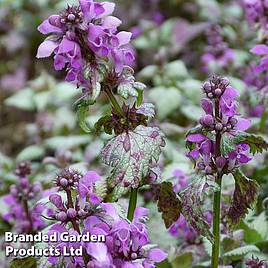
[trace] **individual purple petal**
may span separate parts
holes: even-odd
[[[163,251],[162,250],[158,248],[153,248],[155,249],[151,249],[148,254],[148,258],[153,261],[158,263],[163,261],[163,260],[167,258],[168,254]]]
[[[62,29],[60,27],[51,24],[51,21],[55,21],[55,20],[60,18],[60,16],[58,15],[52,15],[46,20],[41,23],[38,27],[37,30],[43,34],[56,33],[62,33]]]
[[[97,194],[93,193],[90,194],[90,199],[89,200],[92,205],[97,205],[101,203],[102,199],[102,197],[101,199],[98,195],[97,197]]]
[[[239,96],[239,94],[237,90],[232,87],[228,86],[225,90],[222,96],[223,96],[223,98],[230,100],[234,100],[235,98]]]
[[[245,164],[252,160],[253,159],[245,154],[239,154],[239,161],[241,164]]]
[[[102,2],[101,5],[102,3],[102,7],[104,11],[98,16],[95,18],[101,18],[111,15],[114,11],[115,7],[115,3],[109,2]]]
[[[149,212],[149,209],[142,207],[137,207],[134,212],[134,216],[133,220],[135,221],[139,221],[139,219],[144,217],[148,216]]]
[[[45,40],[44,42],[40,44],[39,49],[38,47],[37,56],[35,57],[39,58],[42,58],[49,57],[54,51],[58,46],[58,43],[55,42],[50,40]]]
[[[108,29],[115,29],[121,25],[122,21],[117,18],[113,16],[109,16],[105,18],[103,22],[103,27],[107,28]]]
[[[61,55],[57,54],[54,59],[54,64],[55,70],[62,70],[65,66],[68,61],[67,62],[66,57]]]
[[[225,157],[221,156],[219,157],[217,157],[216,160],[216,166],[221,169],[222,168],[224,167],[227,161],[226,161]]]
[[[191,151],[186,155],[189,157],[195,160],[197,160],[199,157],[199,150],[197,149],[195,149]]]
[[[87,186],[81,183],[79,183],[78,188],[78,192],[80,197],[82,198],[86,198],[86,197],[89,192],[89,191],[88,187],[85,187]]]
[[[92,185],[94,183],[100,180],[101,178],[99,174],[97,172],[93,171],[88,171],[83,177],[81,180],[83,183],[84,184],[88,187]]]
[[[105,244],[103,243],[97,243],[89,242],[91,243],[87,243],[87,253],[99,262],[99,264],[106,265],[110,264],[110,261],[107,248]],[[104,265],[103,267],[105,267]]]
[[[200,143],[201,142],[207,139],[206,138],[203,134],[196,133],[198,134],[192,134],[188,135],[186,139],[187,139],[187,141]]]
[[[205,141],[201,143],[200,148],[199,150],[202,155],[210,155],[212,148],[212,144],[211,140],[207,139]]]
[[[201,101],[201,106],[206,113],[207,114],[213,115],[213,105],[212,101],[206,98],[203,98]]]
[[[239,118],[237,119],[238,121],[236,125],[236,129],[240,131],[244,131],[248,129],[250,127],[251,123],[252,122],[248,119],[243,118]]]
[[[117,39],[118,37],[119,43],[120,46],[128,44],[130,41],[132,34],[131,32],[122,31],[120,32],[116,35]]]
[[[268,46],[261,44],[259,45],[257,45],[250,50],[251,53],[258,55],[264,55],[268,54]]]
[[[63,38],[59,46],[59,48],[58,53],[62,54],[70,52],[74,50],[77,45],[74,41],[72,41],[67,38]]]

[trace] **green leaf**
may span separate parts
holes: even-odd
[[[74,136],[58,136],[50,138],[46,140],[45,141],[45,145],[50,149],[55,150],[58,148],[67,149],[71,149],[80,146],[88,144],[91,140],[89,136],[87,135],[78,135]]]
[[[104,128],[105,133],[106,133],[110,135],[113,133],[113,129],[110,123],[111,117],[110,115],[107,115],[102,117],[95,123],[94,127],[96,132],[99,133],[101,130],[103,126]]]
[[[154,76],[155,76],[158,70],[158,67],[155,65],[149,65],[144,68],[138,73],[138,77],[141,79],[150,79]]]
[[[91,100],[93,104],[99,96],[101,92],[101,84],[99,82],[95,82],[97,83],[93,85],[92,89]]]
[[[33,146],[29,146],[22,150],[17,157],[17,160],[21,161],[24,160],[34,160],[42,158],[44,156],[45,152],[44,148],[40,147],[42,146],[35,145],[31,145]]]
[[[34,95],[32,89],[27,88],[22,90],[21,90],[17,93],[6,99],[5,102],[6,105],[15,107],[23,110],[32,111],[35,109],[35,104],[33,99]]]
[[[245,245],[247,246],[240,247],[227,252],[223,255],[223,257],[227,257],[232,259],[233,260],[238,260],[242,257],[248,254],[249,253],[255,252],[259,252],[260,251],[259,248],[253,245]]]
[[[257,153],[261,153],[265,150],[268,150],[268,144],[267,142],[263,137],[252,134],[247,133],[243,133],[242,135],[243,139],[243,142],[248,144],[250,147],[250,152],[254,154]]]
[[[225,135],[223,135],[221,141],[220,147],[221,153],[224,156],[226,156],[230,153],[236,149],[236,144],[234,143],[234,139],[231,138]]]
[[[166,65],[165,65],[164,69],[164,73],[167,74],[168,77],[175,80],[176,81],[181,78],[186,78],[188,75],[187,67],[186,69],[184,62],[180,60],[176,60],[176,61],[171,62]]]
[[[248,223],[244,221],[240,221],[238,228],[243,230],[244,232],[244,241],[248,244],[254,244],[258,242],[263,240],[262,235],[253,227]]]
[[[181,207],[181,203],[179,199],[177,197],[173,190],[173,186],[171,182],[162,182],[160,186],[159,198],[158,203],[158,211],[162,213],[162,217],[164,221],[166,228],[168,228],[176,221],[177,221],[180,215]]]
[[[227,214],[229,219],[232,224],[238,224],[241,218],[243,218],[247,213],[249,208],[251,208],[257,197],[257,194],[259,186],[257,182],[248,178],[243,174],[241,170],[237,169],[233,174],[235,181],[235,189],[232,200],[231,205]]]
[[[90,127],[86,120],[87,115],[88,111],[88,106],[83,105],[79,105],[79,107],[77,109],[77,117],[79,125],[86,133],[90,133],[91,132],[91,128]]]
[[[181,94],[177,88],[173,87],[168,88],[160,87],[156,87],[149,91],[149,98],[156,106],[158,113],[159,119],[161,120],[165,118],[169,115],[174,111],[180,107],[182,98]]]
[[[161,149],[164,145],[163,134],[155,127],[147,127],[140,125],[133,131],[116,136],[107,143],[101,153],[104,163],[112,167],[113,167],[112,174],[112,180],[115,185],[130,186],[134,188],[138,187],[142,179],[143,179],[150,173],[150,165],[154,160],[157,161],[161,153]]]
[[[254,154],[257,153],[262,153],[263,151],[268,149],[268,144],[264,139],[263,137],[248,133],[244,132],[240,132],[234,137],[233,138],[229,136],[225,135],[222,137],[221,144],[221,151],[223,155],[226,155],[232,151],[235,150],[235,146],[240,143],[244,143],[248,144],[250,148],[250,152]]]
[[[171,263],[173,268],[187,268],[192,267],[193,257],[192,252],[186,252],[176,257]]]
[[[37,262],[35,258],[33,257],[25,257],[27,258],[20,259],[16,259],[12,260],[10,264],[10,268],[37,268]]]
[[[138,95],[136,103],[137,107],[141,106],[141,105],[143,101],[143,92],[145,91],[141,90],[138,90]]]

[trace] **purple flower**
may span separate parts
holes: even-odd
[[[102,75],[99,68],[105,63],[109,69],[115,70],[119,75],[122,71],[124,65],[132,64],[134,57],[132,52],[128,45],[132,34],[124,31],[118,33],[117,28],[121,23],[119,19],[111,15],[113,12],[115,5],[109,2],[96,3],[89,0],[79,0],[79,6],[69,6],[58,15],[52,15],[41,24],[37,29],[43,34],[51,34],[38,48],[37,57],[40,58],[48,57],[54,53],[54,66],[56,70],[66,69],[66,80],[74,82],[79,86],[81,85],[91,90],[100,79]]]
[[[100,203],[101,202],[101,198],[97,196],[94,192],[94,183],[95,183],[101,179],[101,177],[94,171],[88,171],[82,179],[81,178],[78,185],[78,189],[79,195],[82,199],[84,199],[89,196],[89,200],[92,204],[96,205]]]
[[[211,25],[207,32],[208,45],[206,49],[207,52],[203,55],[201,59],[203,66],[203,68],[202,68],[204,72],[209,72],[211,68],[211,67],[215,68],[214,66],[221,69],[226,67],[231,64],[234,60],[234,53],[223,40],[221,36],[221,29],[219,25]]]
[[[174,192],[178,193],[179,192],[187,186],[189,181],[188,177],[179,169],[177,169],[173,171],[172,175],[177,179],[175,183],[173,188]]]
[[[258,74],[258,72],[262,72],[268,69],[268,46],[264,45],[260,44],[262,45],[257,45],[250,50],[252,53],[262,57],[260,64],[255,68],[255,70]]]
[[[229,161],[229,168],[232,169],[237,166],[239,166],[248,163],[252,158],[248,156],[249,146],[249,145],[242,143],[236,146],[236,150],[230,153],[229,153],[228,157]]]
[[[231,87],[227,87],[220,99],[220,106],[222,114],[229,117],[234,116],[236,113],[236,109],[237,111],[238,104],[236,100],[239,94],[238,93],[235,89]]]

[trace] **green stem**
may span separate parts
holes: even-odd
[[[112,104],[112,105],[116,110],[122,117],[125,117],[125,114],[123,110],[116,99],[112,92],[108,89],[105,90],[105,91],[108,96],[109,99]]]
[[[137,200],[137,198],[138,188],[134,188],[134,189],[132,188],[131,190],[129,203],[128,210],[127,218],[131,221],[133,220],[134,212],[136,208]]]
[[[218,268],[219,261],[220,245],[220,226],[221,198],[221,191],[222,177],[223,176],[219,175],[216,182],[219,186],[220,190],[214,193],[213,212],[213,228],[214,242],[212,248],[212,257],[211,268]]]
[[[221,212],[221,193],[222,177],[222,173],[218,171],[215,180],[219,187],[219,191],[214,192],[213,211],[213,230],[214,242],[212,246],[212,251],[211,268],[218,268],[219,261],[220,245],[220,224],[221,216],[220,218]],[[220,131],[216,131],[215,152],[215,160],[219,157],[221,156],[221,143],[222,135]],[[221,119],[220,107],[218,98],[215,101],[215,117]]]

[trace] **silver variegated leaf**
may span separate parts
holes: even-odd
[[[180,194],[182,205],[182,213],[186,219],[199,234],[207,238],[212,244],[214,239],[210,230],[210,226],[203,215],[202,208],[204,197],[208,192],[210,190],[214,191],[214,192],[219,190],[218,185],[212,181],[210,181],[207,177],[203,176],[204,177],[198,177],[184,190]]]
[[[104,163],[112,167],[113,167],[111,179],[112,179],[114,186],[119,185],[126,187],[130,187],[134,188],[138,187],[143,178],[149,174],[151,165],[153,161],[157,161],[161,153],[161,147],[165,146],[163,135],[157,127],[147,127],[140,125],[133,131],[119,135],[110,140],[104,148],[101,153]]]
[[[138,95],[138,94],[137,90],[133,87],[132,83],[122,83],[118,86],[117,91],[117,93],[122,97],[126,99],[130,96],[137,97]]]
[[[154,104],[150,103],[144,103],[139,107],[138,108],[136,112],[140,114],[142,114],[146,116],[151,118],[155,116],[155,108]]]
[[[92,89],[91,100],[94,101],[99,97],[101,90],[101,84],[98,82],[97,81],[95,85],[93,85]]]

